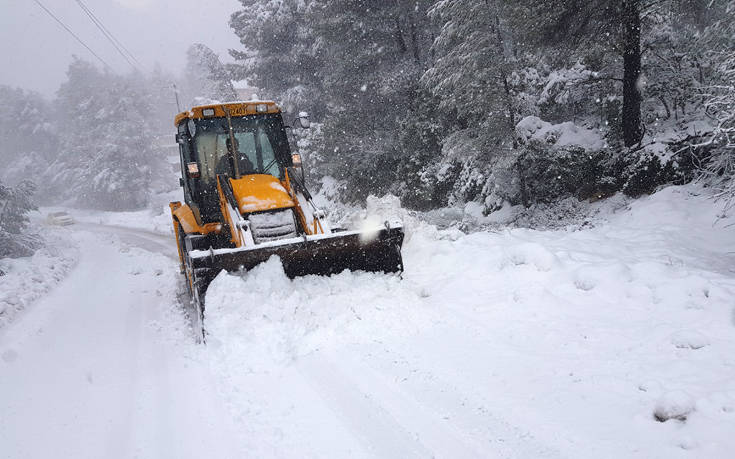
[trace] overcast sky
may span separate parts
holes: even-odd
[[[208,46],[220,55],[223,61],[231,61],[226,51],[230,48],[239,48],[239,41],[228,25],[230,14],[242,6],[238,0],[83,0],[83,2],[142,64],[145,71],[150,71],[156,61],[164,67],[178,73],[184,66],[186,49],[191,43],[199,42]],[[95,58],[32,0],[0,0],[0,83],[35,90],[51,97],[65,77],[65,72],[73,54],[99,64]],[[131,68],[104,37],[74,0],[38,0],[68,26],[117,72],[128,72]]]

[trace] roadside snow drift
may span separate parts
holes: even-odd
[[[691,457],[728,458],[735,449],[735,309],[734,296],[735,238],[724,220],[716,224],[716,208],[693,188],[672,187],[633,203],[632,208],[607,216],[608,222],[580,232],[519,230],[465,235],[410,221],[404,252],[406,271],[401,276],[346,272],[330,277],[285,278],[277,257],[246,274],[222,274],[209,286],[205,321],[210,335],[207,349],[221,384],[219,389],[241,429],[242,439],[254,456],[381,457]]]
[[[77,262],[78,254],[75,245],[66,229],[50,228],[44,228],[45,234],[45,246],[29,257],[14,259],[6,258],[0,260],[0,329],[12,322],[18,315],[61,282]]]

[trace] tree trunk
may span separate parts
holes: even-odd
[[[414,60],[417,65],[421,63],[417,24],[417,20],[416,16],[415,11],[410,13],[409,17],[410,19],[410,31],[412,43],[413,53]]]
[[[666,113],[666,120],[670,119],[671,115],[671,112],[667,103],[664,97],[662,96],[657,97],[659,98],[659,99],[662,103],[665,109]]]
[[[523,165],[523,156],[517,160],[516,166],[518,170],[519,176],[519,182],[522,205],[526,208],[530,207],[530,202],[527,189],[526,182],[525,172],[526,170]]]
[[[639,87],[639,81],[641,74],[641,29],[640,0],[623,0],[623,25],[624,31],[623,38],[624,42],[623,59],[624,68],[623,83],[623,109],[622,118],[624,143],[628,148],[640,142],[643,136],[643,132],[641,124],[641,95]]]
[[[400,15],[395,16],[395,31],[394,33],[396,41],[400,54],[404,54],[408,50],[403,34],[400,19]]]
[[[505,51],[505,46],[500,26],[499,11],[498,13],[497,3],[491,6],[489,0],[485,0],[489,13],[494,20],[494,29],[499,56],[501,57],[502,61],[499,67],[500,71],[500,77],[503,83],[504,91],[504,99],[507,111],[508,119],[508,124],[509,134],[513,142],[513,148],[517,149],[517,140],[515,134],[515,124],[516,120],[511,91],[508,79],[507,68],[508,64]]]

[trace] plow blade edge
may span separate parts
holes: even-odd
[[[366,238],[358,232],[340,232],[325,236],[308,236],[304,239],[283,241],[279,244],[264,244],[251,248],[210,250],[191,253],[191,261],[194,271],[211,278],[224,269],[228,271],[249,270],[275,255],[281,259],[285,273],[290,277],[309,275],[327,275],[339,273],[345,270],[379,272],[401,272],[403,268],[401,249],[404,236],[403,229],[399,227],[379,230],[373,237]]]

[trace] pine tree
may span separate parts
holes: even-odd
[[[153,170],[161,158],[153,149],[154,138],[150,126],[151,108],[139,74],[126,77],[99,72],[93,65],[77,59],[69,66],[68,81],[63,84],[58,93],[61,152],[49,168],[47,173],[53,186],[51,191],[57,196],[85,207],[118,210],[139,208],[147,202]]]
[[[189,106],[198,105],[215,101],[222,102],[237,100],[237,96],[233,87],[230,73],[220,60],[216,53],[206,46],[198,43],[190,46],[187,52],[187,62],[184,75],[184,89]]]
[[[326,111],[323,88],[318,74],[327,64],[321,53],[323,49],[318,45],[310,15],[313,10],[320,8],[322,2],[311,0],[240,0],[243,8],[232,15],[230,25],[242,44],[243,49],[229,51],[238,64],[233,67],[233,74],[239,79],[243,79],[263,92],[263,96],[277,100],[287,112],[308,111],[316,119],[322,119]]]
[[[487,0],[441,0],[435,2],[428,13],[440,28],[432,49],[436,57],[434,65],[425,72],[421,81],[439,101],[439,109],[455,117],[451,127],[444,133],[442,159],[435,166],[432,174],[438,182],[445,182],[444,190],[450,194],[449,200],[470,200],[482,198],[494,167],[503,159],[513,154],[515,125],[518,120],[518,102],[511,78],[519,65],[513,53],[513,44],[504,25],[504,13],[499,2]]]
[[[37,209],[32,200],[35,190],[35,185],[30,180],[24,180],[15,188],[6,187],[0,181],[0,258],[29,256],[40,244],[39,239],[33,234],[27,231],[29,221],[28,212]]]
[[[735,204],[735,0],[726,0],[722,15],[702,32],[701,41],[704,48],[709,49],[713,56],[715,72],[712,83],[706,87],[705,98],[705,109],[714,124],[714,129],[707,142],[714,147],[712,153],[702,171],[705,178],[715,186],[717,196],[726,200],[725,211],[730,210]]]
[[[517,112],[509,80],[509,76],[513,69],[512,57],[501,26],[500,11],[497,2],[484,0],[442,0],[435,3],[430,12],[431,17],[443,26],[434,44],[434,51],[438,57],[434,66],[423,75],[423,81],[441,101],[440,107],[455,112],[465,125],[476,125],[487,120],[489,115],[497,120],[496,129],[512,140],[517,118]]]
[[[643,91],[645,84],[645,55],[657,52],[665,43],[658,43],[652,37],[671,24],[677,29],[674,35],[683,36],[680,25],[688,21],[701,28],[706,22],[712,20],[713,2],[705,2],[701,0],[625,0],[618,2],[603,0],[550,0],[545,2],[505,0],[509,7],[517,11],[518,24],[530,31],[526,37],[529,42],[535,43],[546,49],[558,50],[574,56],[578,59],[582,56],[593,57],[592,51],[605,50],[618,56],[618,69],[611,70],[607,78],[615,78],[613,73],[622,73],[620,91],[623,103],[621,115],[623,141],[628,148],[640,142],[644,133],[644,124],[642,108],[645,101]],[[658,90],[674,87],[671,82],[664,79]],[[661,74],[651,72],[654,77]]]
[[[414,148],[425,147],[424,157],[438,153],[439,146],[415,136],[401,136],[402,127],[411,125],[424,116],[421,110],[429,105],[422,101],[422,89],[418,81],[425,68],[431,64],[431,25],[426,15],[427,2],[370,2],[362,0],[340,1],[328,0],[312,6],[311,15],[319,48],[327,63],[318,73],[328,99],[330,110],[325,121],[324,156],[333,162],[333,173],[339,178],[349,181],[350,198],[361,199],[371,193],[376,194],[414,189],[413,185],[425,164],[417,164],[418,170],[405,167],[417,152]],[[408,200],[417,200],[409,195]]]
[[[288,108],[312,110],[316,121],[323,121],[321,133],[309,148],[320,151],[318,170],[348,182],[349,198],[360,198],[369,193],[395,192],[414,206],[477,200],[528,202],[520,166],[525,146],[516,145],[516,123],[530,114],[555,124],[569,122],[603,133],[607,143],[636,147],[648,127],[653,138],[661,118],[702,117],[702,91],[714,79],[715,58],[699,42],[710,24],[723,15],[723,0],[623,0],[616,2],[597,0],[442,0],[405,2],[354,0],[239,0],[244,8],[232,16],[231,24],[244,48],[232,52],[237,78],[246,78]],[[640,165],[633,147],[611,181],[619,185]],[[595,158],[608,157],[612,152],[600,150]],[[727,49],[733,48],[731,40],[716,46]]]
[[[622,94],[623,101],[622,116],[622,129],[625,146],[631,146],[639,142],[643,135],[641,116],[641,101],[640,80],[642,64],[641,33],[643,16],[654,4],[661,3],[656,0],[623,0],[619,2],[610,2],[606,0],[552,0],[545,2],[522,1],[516,2],[505,0],[510,6],[521,10],[519,16],[525,27],[532,32],[527,36],[528,40],[546,47],[551,46],[561,50],[607,47],[621,56],[623,61]]]
[[[5,86],[0,85],[0,138],[3,142],[0,146],[0,162],[3,166],[0,170],[0,177],[5,179],[10,184],[18,183],[23,177],[39,175],[56,154],[57,140],[51,105],[46,99],[39,94]]]

